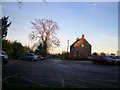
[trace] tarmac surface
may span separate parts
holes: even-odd
[[[46,60],[32,61],[26,61],[20,60],[10,59],[8,64],[2,66],[2,81],[8,84],[15,85],[37,85],[49,87],[59,87],[82,88],[120,88],[120,75],[119,70],[120,72],[120,66],[118,65],[106,65],[94,64],[90,61],[82,61],[68,60],[50,59]]]

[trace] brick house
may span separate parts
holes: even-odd
[[[70,52],[73,58],[77,58],[76,59],[88,57],[90,54],[91,56],[91,46],[88,42],[84,37],[84,34],[82,34],[82,38],[76,38],[76,40],[70,47]]]

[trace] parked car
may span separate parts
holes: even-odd
[[[21,56],[20,56],[19,60],[26,60],[37,61],[38,60],[38,56],[33,53],[27,53],[25,54]]]
[[[90,54],[87,58],[87,60],[92,61],[93,60],[93,56],[91,55]]]
[[[117,58],[114,56],[109,56],[107,57],[111,58],[115,60]]]
[[[117,64],[120,64],[120,56],[116,56],[115,55]]]
[[[116,64],[116,60],[113,60],[115,59],[108,57],[110,56],[95,56],[92,61],[95,65],[96,63],[105,64]]]
[[[38,60],[44,60],[44,57],[42,55],[36,54],[38,58]]]
[[[112,59],[116,62],[117,62],[116,59],[116,57],[114,56],[107,56]]]
[[[7,64],[8,62],[8,56],[4,51],[0,51],[0,59],[2,60],[2,64]]]
[[[41,55],[39,55],[39,59],[42,60],[46,60],[44,59],[46,58]]]

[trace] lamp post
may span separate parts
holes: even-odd
[[[68,54],[69,46],[69,41],[68,39],[67,46],[67,52]]]

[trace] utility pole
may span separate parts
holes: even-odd
[[[68,39],[67,46],[67,52],[68,54],[69,46],[69,41]]]

